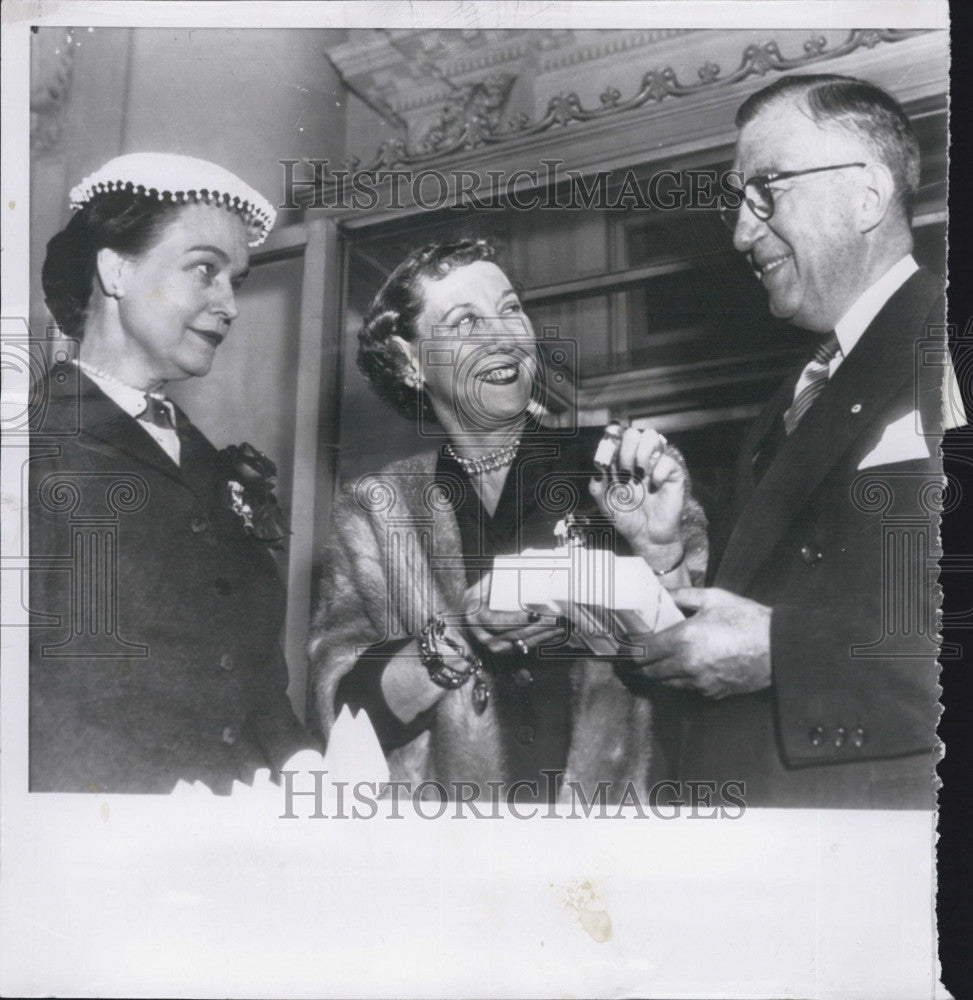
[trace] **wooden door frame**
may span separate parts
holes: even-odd
[[[339,441],[342,297],[341,293],[342,253],[337,226],[329,217],[311,214],[305,222],[282,227],[271,234],[266,244],[250,258],[252,266],[298,256],[303,258],[298,346],[295,362],[297,369],[290,526],[291,532],[287,549],[287,611],[282,639],[289,672],[288,694],[300,719],[305,716],[307,664],[305,651],[312,609],[313,577],[331,513],[335,484],[335,462]]]

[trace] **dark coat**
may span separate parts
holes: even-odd
[[[251,780],[256,767],[279,767],[296,750],[308,743],[286,696],[287,671],[278,642],[286,601],[273,558],[263,545],[245,533],[240,517],[229,508],[225,474],[219,473],[216,449],[180,413],[181,467],[177,467],[139,425],[72,365],[55,366],[44,386],[32,439],[29,485],[31,577],[30,729],[29,767],[31,791],[169,792],[178,779],[199,780],[224,793],[235,778]]]
[[[750,806],[932,807],[932,756],[938,712],[936,622],[937,495],[943,478],[939,457],[944,307],[941,285],[928,271],[913,275],[884,306],[793,433],[768,462],[783,410],[789,405],[798,373],[786,382],[750,432],[739,467],[739,515],[718,570],[715,585],[772,607],[771,648],[773,683],[768,691],[713,702],[694,696],[683,759],[684,778],[745,780]],[[860,468],[892,422],[919,412],[931,456]]]

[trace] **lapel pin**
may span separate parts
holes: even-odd
[[[856,414],[861,411],[862,407],[860,403],[856,403],[851,406],[851,413]]]

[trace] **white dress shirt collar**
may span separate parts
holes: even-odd
[[[903,257],[862,293],[836,324],[835,333],[838,340],[842,357],[847,357],[871,322],[890,298],[920,267],[910,253]]]
[[[165,452],[178,466],[180,462],[180,442],[175,427],[175,413],[173,404],[160,393],[155,392],[149,393],[127,384],[99,370],[79,359],[73,359],[74,363],[107,396],[128,415],[136,419],[146,411],[146,396],[150,395],[161,402],[168,412],[173,423],[171,428],[160,427],[138,419],[139,425]]]

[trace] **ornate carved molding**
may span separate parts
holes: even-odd
[[[481,134],[492,134],[501,127],[503,111],[511,88],[516,78],[513,74],[498,74],[481,81],[464,86],[452,97],[443,110],[438,122],[428,130],[421,140],[418,149],[425,154],[434,154],[441,149],[453,149],[457,143],[481,145]]]
[[[446,106],[439,122],[414,148],[401,138],[385,141],[367,165],[355,157],[346,162],[349,170],[371,172],[429,164],[485,146],[493,146],[535,136],[553,129],[596,121],[636,110],[647,104],[699,95],[715,89],[728,87],[756,75],[787,72],[842,57],[862,48],[871,49],[880,44],[891,44],[928,32],[924,30],[855,29],[840,43],[829,47],[825,36],[813,33],[803,44],[802,54],[788,57],[782,53],[776,41],[747,45],[736,68],[725,75],[718,64],[707,60],[697,71],[698,80],[687,83],[680,81],[671,66],[646,71],[636,94],[623,100],[620,90],[609,85],[600,96],[600,106],[585,108],[576,93],[559,94],[550,100],[545,113],[535,122],[525,113],[505,120],[500,109],[507,93],[496,81],[513,77],[498,77],[465,86]]]
[[[655,46],[700,29],[657,29],[633,31],[534,28],[530,29],[497,29],[405,31],[399,30],[355,31],[354,39],[328,50],[328,58],[337,66],[347,86],[369,103],[386,104],[396,115],[408,117],[411,112],[430,108],[451,97],[456,87],[477,82],[471,78],[483,73],[516,72],[524,58],[535,58],[541,73],[597,61],[642,48]]]
[[[616,34],[612,33],[607,39],[567,52],[555,52],[548,55],[541,61],[541,72],[548,72],[562,68],[600,60],[639,48],[655,45],[685,35],[697,32],[702,29],[653,29]]]

